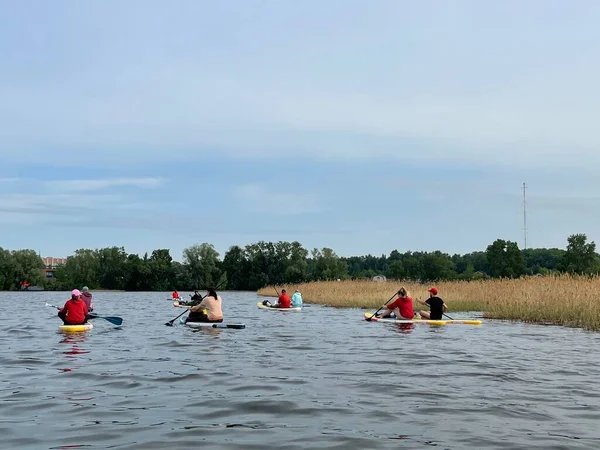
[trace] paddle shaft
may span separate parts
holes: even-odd
[[[371,321],[373,317],[375,317],[378,312],[382,310],[381,309],[395,298],[397,294],[397,292],[382,306],[370,317],[365,320],[370,321]]]

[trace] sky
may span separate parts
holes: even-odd
[[[341,256],[439,250],[452,254],[479,251],[500,237],[525,246],[523,188],[526,182],[527,247],[565,247],[568,235],[583,232],[592,240],[600,239],[600,136],[597,125],[600,101],[600,3],[595,1],[511,0],[504,1],[360,0],[178,0],[0,1],[0,247],[11,250],[31,247],[45,256],[67,257],[77,249],[123,246],[127,252],[141,254],[168,247],[174,259],[181,260],[184,247],[211,242],[223,257],[229,247],[258,241],[299,240],[307,249],[331,247]]]

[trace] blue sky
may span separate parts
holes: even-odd
[[[45,256],[66,257],[76,249],[118,245],[135,254],[167,247],[178,261],[184,248],[200,242],[212,242],[223,256],[228,247],[263,240],[298,240],[308,248],[329,246],[342,256],[416,250],[461,253],[483,249],[498,237],[523,243],[522,182],[528,185],[528,247],[565,247],[568,234],[583,232],[592,240],[600,239],[600,181],[595,172],[600,163],[600,135],[596,126],[600,100],[600,3],[593,1],[398,1],[394,0],[260,1],[65,1],[5,2],[0,26],[0,246],[11,249],[34,248]]]

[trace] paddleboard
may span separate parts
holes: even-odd
[[[93,324],[89,323],[85,324],[77,325],[61,325],[59,326],[59,330],[65,332],[82,332],[91,330],[93,328]]]
[[[188,322],[186,323],[184,317],[180,318],[180,323],[189,327],[194,328],[200,328],[204,327],[211,328],[222,328],[241,329],[245,329],[245,324],[228,324],[224,323],[198,322]]]
[[[301,311],[302,307],[279,308],[275,307],[271,307],[264,305],[260,302],[261,301],[257,302],[257,306],[262,309],[265,309],[275,311]]]
[[[372,317],[371,321],[375,322],[394,323],[401,324],[422,323],[432,325],[462,324],[471,325],[482,325],[482,320],[459,319],[437,320],[415,319],[406,319],[388,318],[390,317],[383,318],[373,317],[373,313],[366,312],[364,315],[365,320]]]

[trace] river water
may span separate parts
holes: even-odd
[[[67,335],[59,332],[56,311],[44,303],[64,304],[66,293],[35,292],[31,293],[0,293],[5,313],[0,317],[0,449],[207,449],[303,449],[600,449],[600,334],[566,328],[486,321],[483,326],[451,325],[436,327],[421,324],[408,326],[364,322],[363,311],[312,306],[301,312],[276,312],[257,309],[255,293],[223,293],[225,322],[246,324],[246,329],[191,329],[176,322],[174,328],[163,325],[184,310],[172,306],[167,293],[94,293],[96,313],[124,317],[124,325],[118,329],[103,319],[96,319],[91,332]],[[466,317],[470,314],[450,314],[453,318]]]

